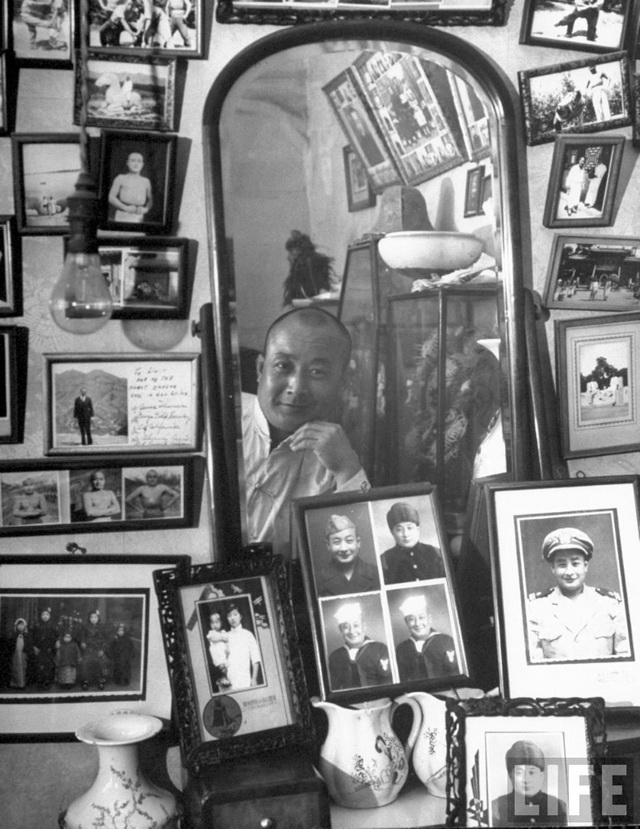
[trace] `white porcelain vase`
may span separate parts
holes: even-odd
[[[99,768],[97,777],[89,790],[72,802],[66,812],[62,826],[66,829],[97,829],[108,826],[112,829],[178,829],[179,823],[178,805],[174,795],[148,781],[141,771],[139,761],[139,744],[157,734],[162,729],[162,722],[157,717],[133,713],[116,713],[83,726],[76,732],[77,738],[83,742],[97,747],[99,754]]]

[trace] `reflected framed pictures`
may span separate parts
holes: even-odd
[[[132,54],[177,57],[193,59],[203,57],[203,12],[205,4],[196,0],[174,0],[169,4],[155,7],[150,23],[144,13],[144,4],[131,3],[126,10],[111,6],[103,8],[101,4],[89,4],[89,45],[96,52],[127,55]]]
[[[21,413],[18,397],[18,336],[16,327],[1,325],[0,331],[0,443],[17,443],[22,430],[19,420]]]
[[[465,218],[475,216],[482,214],[482,208],[484,189],[485,167],[481,165],[468,170],[467,175],[464,206],[464,212],[463,214]]]
[[[576,133],[584,134],[627,126],[632,123],[630,76],[627,51],[621,51],[597,57],[519,71],[518,78],[524,116],[527,145],[535,145],[553,141],[558,134]]]
[[[154,570],[179,572],[191,564],[188,555],[157,556],[153,554],[130,556],[50,556],[34,558],[29,556],[3,556],[2,561],[2,584],[0,588],[0,624],[3,646],[0,680],[0,701],[6,713],[0,727],[0,741],[15,742],[30,740],[73,740],[79,717],[94,720],[130,705],[143,712],[169,721],[171,717],[171,694],[153,580]]]
[[[101,227],[105,229],[157,233],[167,233],[171,230],[174,214],[178,209],[172,198],[176,158],[177,135],[137,133],[110,130],[102,130],[100,141],[99,197],[102,213]]]
[[[512,484],[487,483],[486,487],[490,528],[490,542],[494,582],[494,599],[501,670],[500,690],[505,697],[550,695],[556,697],[601,696],[608,706],[636,706],[640,697],[640,668],[636,654],[640,633],[640,613],[631,599],[640,571],[637,553],[640,543],[637,475]],[[581,607],[588,607],[588,614],[582,615]]]
[[[110,129],[128,129],[144,131],[174,131],[177,125],[176,88],[176,59],[148,55],[103,53],[90,50],[87,62],[89,97],[87,108],[87,125]],[[81,61],[77,54],[75,68],[74,124],[79,124],[82,97],[80,71]]]
[[[76,28],[76,7],[75,0],[52,0],[48,2],[36,0],[27,0],[27,2],[14,2],[6,4],[3,14],[10,15],[9,44],[15,55],[18,66],[57,69],[71,69]]]
[[[551,170],[543,217],[543,226],[551,228],[586,227],[608,226],[612,225],[614,204],[625,141],[624,136],[557,136],[555,142]]]
[[[519,43],[528,45],[594,52],[609,52],[624,49],[629,25],[633,15],[632,4],[625,3],[604,5],[597,0],[578,5],[568,1],[549,4],[544,0],[525,0]]]
[[[20,316],[22,304],[20,248],[17,242],[15,215],[0,215],[0,317],[7,317]]]
[[[636,313],[622,314],[555,320],[555,328],[562,451],[565,458],[591,456],[640,450],[640,370],[637,359],[640,342],[640,315]],[[597,294],[611,292],[612,280],[602,281]]]
[[[604,707],[600,698],[568,699],[524,698],[515,699],[447,700],[448,771],[447,826],[485,827],[533,824],[541,826],[574,826],[599,825],[603,812],[602,771],[605,749]],[[526,783],[517,769],[527,767]],[[618,774],[624,773],[618,765]]]
[[[199,374],[199,355],[194,353],[156,354],[44,354],[45,454],[58,455],[152,452],[156,453],[199,451],[202,439],[201,428]]]
[[[197,247],[197,241],[176,237],[142,237],[138,236],[105,238],[100,236],[98,248],[103,276],[109,287],[114,307],[113,319],[183,319],[188,316]]]
[[[343,158],[348,208],[349,212],[355,212],[376,205],[376,196],[372,189],[368,179],[366,168],[351,147],[348,145],[343,148]]]
[[[268,547],[256,545],[244,549],[226,562],[198,565],[180,573],[158,570],[154,576],[159,603],[166,655],[176,708],[183,762],[193,772],[231,760],[244,759],[269,751],[307,745],[314,739],[308,697],[284,563],[281,557],[272,555]]]
[[[368,492],[343,493],[294,500],[297,537],[311,619],[322,698],[340,702],[355,701],[409,690],[435,690],[462,684],[469,678],[448,546],[435,488],[423,484],[372,489]]]
[[[81,169],[79,138],[77,134],[44,133],[40,134],[15,133],[11,135],[13,164],[13,179],[17,229],[20,234],[31,235],[63,235],[69,232],[68,207],[68,197],[74,192],[75,184]]]
[[[601,236],[587,235],[555,235],[551,253],[544,296],[544,305],[548,308],[604,312],[634,311],[640,308],[640,237]]]
[[[216,16],[219,23],[247,23],[281,25],[305,23],[314,20],[333,19],[344,20],[352,17],[373,19],[382,15],[386,19],[407,20],[431,26],[472,25],[503,25],[506,20],[506,0],[464,0],[452,3],[447,0],[375,0],[364,5],[356,0],[311,0],[307,2],[284,4],[278,0],[223,0],[216,6]]]
[[[64,462],[41,460],[0,464],[0,536],[14,537],[79,532],[139,531],[154,529],[166,530],[197,526],[204,474],[203,457],[194,455],[178,456],[130,457],[127,461],[111,456],[102,456],[88,459],[70,459]]]

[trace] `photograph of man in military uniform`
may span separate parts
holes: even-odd
[[[634,655],[630,638],[625,583],[616,529],[617,517],[615,508],[598,511],[573,512],[519,520],[519,561],[525,594],[524,601],[529,664],[595,660],[630,659]]]

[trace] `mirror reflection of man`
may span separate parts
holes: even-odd
[[[369,638],[366,634],[366,626],[361,606],[358,602],[343,604],[334,615],[340,632],[345,643],[329,655],[329,671],[331,690],[337,690],[382,685],[391,681],[391,674],[388,649],[384,643]]]
[[[375,566],[363,560],[360,555],[361,540],[354,522],[346,515],[335,514],[330,516],[326,528],[326,547],[331,559],[320,571],[318,577],[318,596],[324,596],[367,592],[380,589],[379,575]]]
[[[399,643],[396,649],[396,657],[401,681],[460,675],[454,640],[450,635],[433,629],[427,598],[424,594],[416,594],[407,598],[399,607],[411,637]]]
[[[532,662],[579,660],[630,655],[622,598],[614,591],[585,585],[589,565],[594,553],[594,543],[588,535],[577,528],[563,527],[548,533],[542,543],[542,557],[549,565],[556,583],[552,588],[529,595],[528,610],[529,644]]]
[[[258,396],[244,393],[242,399],[242,420],[244,467],[250,542],[271,541],[275,552],[290,555],[291,499],[346,490],[368,489],[369,483],[357,455],[338,421],[342,393],[346,382],[351,348],[350,335],[336,317],[320,308],[302,308],[287,312],[276,320],[267,331],[264,353],[257,360]]]

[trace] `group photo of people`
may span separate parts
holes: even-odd
[[[305,510],[306,553],[305,562],[312,575],[325,650],[329,690],[338,691],[422,680],[447,681],[466,674],[466,662],[442,539],[437,527],[432,503],[426,495],[406,495],[402,499],[384,498],[371,500],[355,498]]]
[[[23,592],[19,594],[0,594],[0,694],[9,696],[40,695],[114,693],[122,692],[142,694],[146,635],[146,596],[125,594],[108,595],[96,593],[90,595],[69,593],[47,595]]]
[[[192,49],[196,41],[196,11],[195,4],[202,0],[93,0],[90,4],[90,45],[97,47],[133,47],[147,49],[168,48],[175,49]]]

